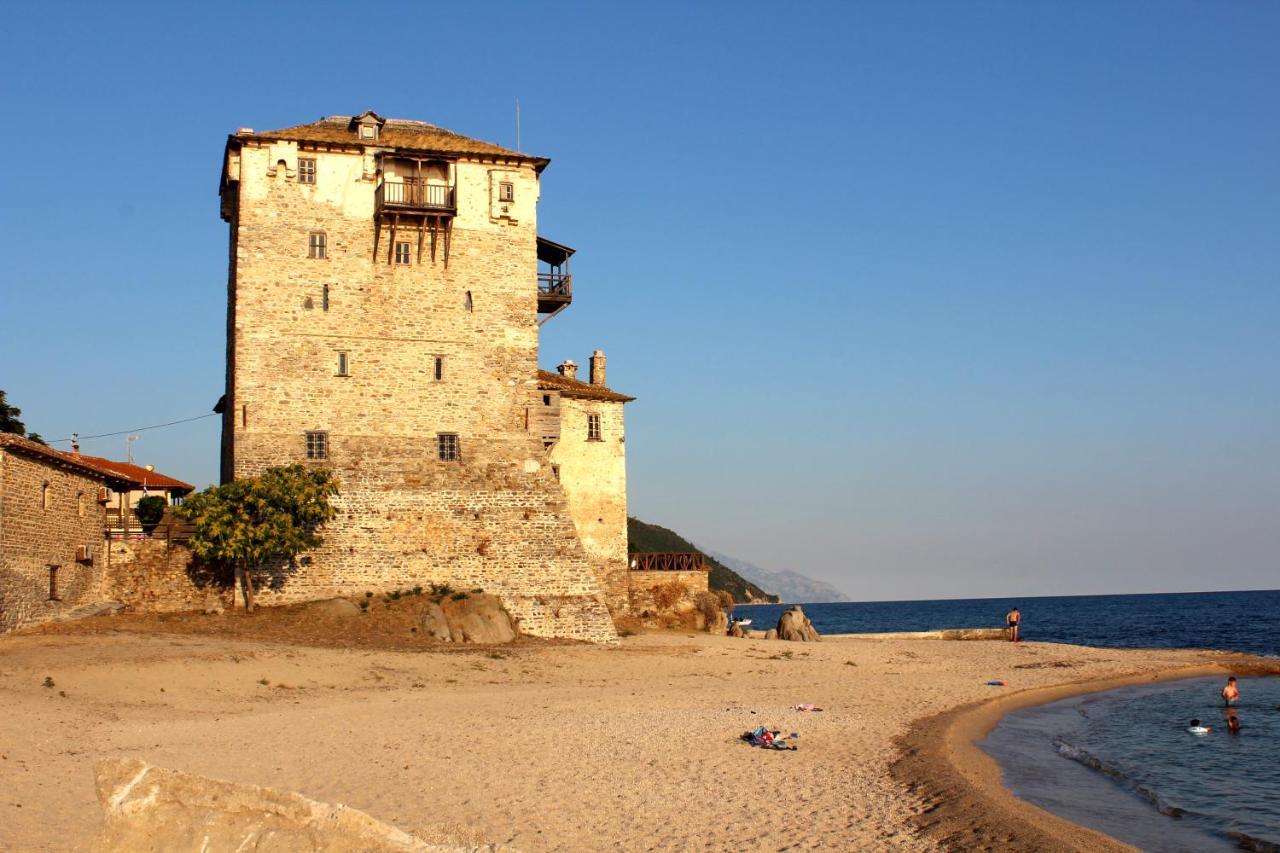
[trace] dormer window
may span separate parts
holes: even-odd
[[[384,119],[376,113],[370,110],[352,118],[350,127],[361,141],[375,141],[379,138],[381,126],[385,123]]]

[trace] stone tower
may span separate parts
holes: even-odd
[[[332,469],[341,483],[337,517],[324,529],[325,545],[293,565],[274,567],[257,580],[266,603],[402,588],[434,582],[499,594],[528,634],[602,640],[615,637],[602,585],[577,533],[566,496],[529,413],[542,396],[537,367],[539,323],[570,304],[568,258],[574,250],[538,237],[536,221],[540,174],[550,161],[474,140],[426,123],[391,119],[370,112],[266,132],[242,129],[228,138],[221,180],[221,213],[230,226],[226,393],[223,402],[223,480],[295,462]]]

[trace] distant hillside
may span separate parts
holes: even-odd
[[[694,552],[700,550],[678,534],[664,527],[646,523],[635,518],[628,518],[629,553]],[[710,566],[708,583],[711,590],[724,590],[733,595],[735,601],[742,603],[753,602],[775,602],[781,600],[775,595],[770,595],[755,584],[745,579],[716,559],[704,553]]]
[[[831,584],[817,580],[791,570],[769,570],[720,553],[707,551],[711,556],[749,581],[774,591],[786,601],[796,603],[842,602],[852,600]]]

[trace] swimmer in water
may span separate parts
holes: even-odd
[[[1227,680],[1226,684],[1220,692],[1226,706],[1231,706],[1237,703],[1240,695],[1235,676],[1230,676]]]
[[[1208,734],[1211,730],[1210,728],[1202,725],[1200,719],[1192,719],[1187,729],[1187,732],[1198,735]]]
[[[1239,734],[1241,729],[1241,725],[1236,715],[1233,713],[1227,717],[1226,724],[1228,732],[1234,735]]]

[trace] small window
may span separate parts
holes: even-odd
[[[297,176],[298,183],[315,185],[316,181],[316,158],[299,158]]]
[[[51,486],[50,481],[46,480],[42,482],[41,491],[41,500],[42,508],[47,510],[51,508]]]
[[[469,313],[473,311],[473,303],[472,294],[469,290],[465,292],[464,306],[465,310]]]
[[[511,182],[499,182],[499,200],[503,202],[514,202],[514,184]]]
[[[447,433],[442,433],[438,435],[438,457],[440,461],[460,461],[460,452],[459,439],[457,434]]]
[[[360,128],[360,137],[366,139],[375,139],[377,134],[377,127],[371,124],[362,124]]]
[[[56,565],[48,565],[49,577],[49,601],[60,601],[58,582],[58,573],[60,566]]]
[[[542,398],[544,406],[551,406],[552,402],[551,394],[544,394]]]
[[[330,285],[324,284],[322,291],[322,299],[321,303],[323,311],[328,311],[330,306]]]
[[[79,517],[85,517],[86,513],[86,498],[85,493],[82,491],[77,493],[77,509]]]
[[[308,431],[306,434],[306,455],[308,459],[328,459],[328,449],[327,432],[321,431]]]
[[[344,352],[337,352],[337,376],[349,376],[349,362],[348,353]]]
[[[436,356],[434,359],[434,380],[438,382],[443,380],[444,359],[440,356]]]
[[[327,238],[325,232],[321,231],[310,232],[308,247],[308,257],[314,259],[323,259],[327,257]]]
[[[410,243],[406,242],[397,242],[395,246],[395,263],[399,265],[408,265],[410,262]]]
[[[587,437],[589,441],[602,441],[600,415],[596,414],[588,414],[588,435]]]

